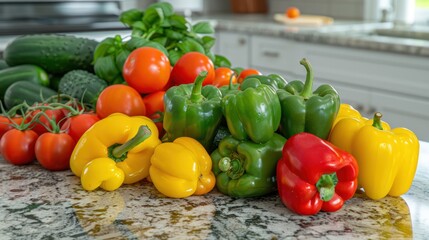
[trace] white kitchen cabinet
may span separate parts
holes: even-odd
[[[219,50],[227,56],[235,55],[231,62],[246,62],[245,56],[249,57],[248,66],[256,68],[265,74],[276,73],[283,75],[288,81],[296,79],[304,80],[306,72],[303,66],[298,63],[303,57],[307,58],[313,66],[315,80],[314,88],[325,83],[331,84],[339,92],[342,103],[349,103],[360,111],[363,116],[370,117],[377,111],[383,113],[383,120],[388,121],[392,128],[401,127],[409,128],[416,133],[420,140],[429,141],[429,132],[427,128],[429,121],[429,58],[384,52],[302,42],[276,37],[223,32],[218,33],[220,37]],[[237,44],[237,39],[246,39],[247,48]],[[245,49],[249,51],[244,53]]]
[[[249,66],[250,52],[250,36],[246,34],[230,32],[223,32],[219,31],[216,35],[216,53],[224,56],[228,58],[231,62],[234,67],[239,67],[248,68]]]

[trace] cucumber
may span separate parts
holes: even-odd
[[[47,87],[38,84],[33,82],[23,81],[18,81],[9,86],[6,91],[4,97],[4,104],[8,110],[13,107],[26,101],[30,105],[31,105],[37,102],[41,102],[46,99],[55,95],[57,95],[57,92]]]
[[[3,98],[7,88],[14,83],[19,81],[23,81],[32,82],[44,86],[49,86],[50,83],[48,75],[43,69],[38,66],[34,65],[21,65],[17,66],[11,67],[1,70],[0,71],[0,98]]]
[[[64,94],[69,95],[83,101],[85,103],[92,105],[94,108],[99,95],[107,86],[107,82],[97,77],[96,75],[83,70],[74,70],[65,74],[61,79],[58,86],[59,92]]]
[[[0,59],[0,70],[4,69],[9,67],[4,59]]]
[[[89,71],[93,71],[92,60],[93,62],[93,55],[98,42],[94,40],[85,38],[77,37],[71,35],[49,34],[35,34],[33,35],[23,35],[15,39],[6,46],[3,55],[6,62],[9,66],[13,66],[25,64],[32,64],[40,66],[49,73],[58,74],[64,74],[75,69],[81,69]]]

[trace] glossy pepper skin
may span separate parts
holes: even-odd
[[[288,82],[280,75],[276,74],[270,74],[268,75],[251,75],[245,78],[243,81],[244,82],[248,79],[257,79],[263,84],[273,87],[273,88],[276,92],[279,89],[283,89],[287,86]]]
[[[179,86],[175,86],[168,89],[164,96],[164,107],[165,109],[163,121],[163,126],[166,131],[166,137],[168,141],[172,141],[179,137],[187,136],[198,140],[206,149],[210,149],[211,144],[216,133],[216,130],[222,119],[221,99],[222,97],[219,89],[212,85],[201,86],[207,74],[204,70],[196,79],[194,84],[183,84]]]
[[[335,145],[349,152],[354,155],[360,167],[359,186],[363,188],[368,197],[375,200],[383,198],[388,195],[393,196],[399,196],[407,192],[411,186],[414,178],[418,162],[419,150],[419,142],[417,136],[411,131],[405,128],[397,128],[391,129],[387,123],[381,121],[381,114],[376,112],[372,121],[365,118],[346,118],[339,121],[333,129],[331,134],[330,141]]]
[[[228,128],[231,133],[236,139],[241,140],[251,139],[254,143],[264,143],[270,140],[279,127],[281,115],[281,109],[279,100],[273,88],[260,82],[257,78],[251,78],[243,81],[240,87],[241,91],[232,92],[226,95],[222,99],[222,108]]]
[[[267,142],[262,144],[258,144],[248,140],[239,140],[230,135],[226,137],[219,143],[219,147],[210,155],[213,162],[213,171],[216,176],[216,185],[218,190],[224,194],[233,197],[242,198],[262,196],[276,191],[276,165],[281,155],[282,148],[286,140],[284,137],[278,134],[274,134],[272,138]]]
[[[345,201],[352,198],[357,188],[357,179],[359,170],[357,162],[353,156],[328,142],[310,133],[303,132],[295,135],[288,139],[283,149],[283,154],[277,165],[277,180],[279,195],[284,205],[292,211],[298,214],[305,215],[314,215],[320,211],[333,212],[341,209]]]
[[[280,100],[282,114],[280,126],[280,130],[283,135],[288,138],[295,134],[302,132],[309,132],[323,139],[327,139],[340,106],[340,99],[338,93],[332,86],[325,84],[320,86],[312,93],[313,77],[313,72],[310,63],[304,58],[299,62],[307,69],[307,74],[305,84],[300,81],[292,81],[283,89],[278,90],[277,94]]]
[[[173,198],[184,198],[193,195],[202,195],[211,191],[215,185],[215,177],[212,171],[212,162],[210,156],[202,145],[195,139],[188,137],[180,137],[171,142],[165,142],[156,147],[155,151],[151,158],[150,175],[152,181],[158,191],[167,196]]]
[[[100,187],[108,191],[112,191],[118,188],[124,183],[129,184],[137,182],[147,177],[149,173],[150,159],[154,151],[155,147],[161,143],[158,137],[158,131],[156,126],[151,119],[143,116],[137,116],[131,117],[121,113],[114,113],[96,123],[82,135],[75,147],[70,159],[70,167],[72,171],[76,176],[81,177],[81,182],[84,189],[90,191]]]

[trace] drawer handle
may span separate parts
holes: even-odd
[[[277,52],[265,51],[264,50],[263,55],[267,57],[277,58],[279,57],[279,53]]]
[[[246,39],[242,38],[241,37],[238,41],[239,45],[245,45],[246,43]]]

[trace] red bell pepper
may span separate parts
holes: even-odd
[[[281,158],[277,164],[277,173],[276,171],[278,189],[281,200],[286,207],[295,212],[302,215],[314,215],[320,211],[331,212],[337,211],[343,206],[344,202],[353,196],[357,188],[358,164],[354,157],[350,154],[336,147],[330,143],[310,133],[303,132],[295,135],[288,139],[283,148]]]

